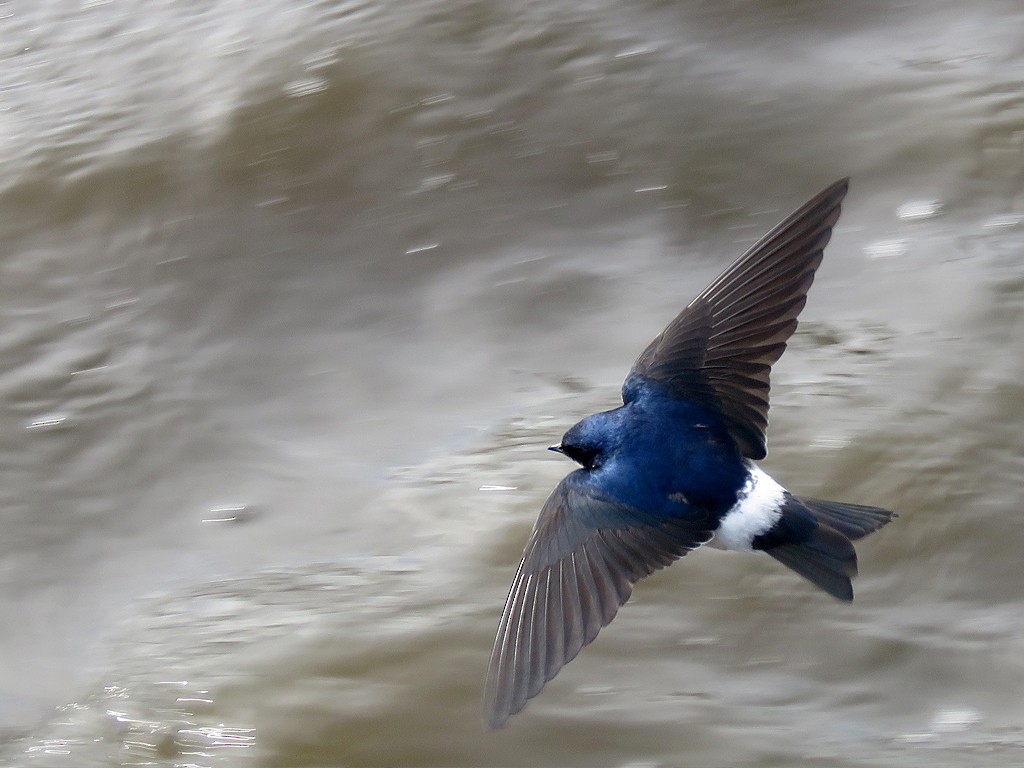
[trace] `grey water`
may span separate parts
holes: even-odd
[[[673,2],[422,0],[364,2],[42,1],[0,3],[0,763],[13,766],[607,765],[612,766],[1020,766],[1024,752],[1024,162],[1024,11],[1018,2]],[[784,215],[829,183],[849,174],[852,188],[791,347],[774,370],[768,470],[794,492],[895,508],[901,517],[863,544],[854,604],[836,603],[769,560],[701,550],[639,585],[620,617],[500,733],[482,729],[478,702],[491,639],[518,556],[545,496],[571,465],[545,449],[582,415],[612,406],[635,355],[716,273]]]

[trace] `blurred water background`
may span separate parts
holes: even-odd
[[[1024,489],[1024,10],[1017,0],[821,3],[809,0],[361,1],[16,0],[0,4],[0,760],[10,766],[904,766],[1019,766],[1024,758]],[[582,415],[612,406],[634,356],[710,278],[791,209],[844,174],[852,190],[791,349],[775,369],[768,469],[794,492],[896,508],[902,517],[862,545],[856,603],[836,603],[768,559],[699,551],[642,584],[614,624],[501,733],[482,730],[478,701],[490,643],[516,561],[544,497],[571,465],[545,449]]]

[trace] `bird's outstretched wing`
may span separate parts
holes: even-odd
[[[489,665],[484,694],[485,717],[490,728],[499,728],[568,663],[607,625],[630,596],[634,583],[710,539],[716,520],[655,520],[625,504],[596,495],[586,484],[584,472],[576,471],[564,478],[546,501],[527,545],[504,607]]]
[[[627,403],[643,380],[653,380],[667,387],[673,396],[692,400],[718,413],[745,457],[758,460],[766,455],[765,431],[769,406],[770,367],[779,359],[797,325],[797,316],[805,304],[807,293],[840,212],[840,205],[847,192],[849,179],[842,179],[820,193],[765,235],[696,297],[639,356],[623,387],[623,399]]]

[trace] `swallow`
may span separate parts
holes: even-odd
[[[851,601],[858,560],[852,543],[890,522],[895,513],[881,508],[795,496],[754,463],[765,457],[771,366],[779,359],[791,337],[848,189],[848,178],[828,187],[762,237],[705,289],[640,354],[622,385],[622,406],[583,418],[552,448],[581,466],[560,481],[543,506],[510,588],[490,658],[484,690],[484,718],[490,728],[500,728],[609,624],[630,596],[635,583],[704,544],[723,549],[765,553],[840,601]]]

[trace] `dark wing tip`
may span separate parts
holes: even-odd
[[[483,702],[485,725],[498,729],[600,633],[630,596],[634,582],[665,566],[709,538],[711,533],[679,518],[653,525],[628,525],[626,518],[637,513],[617,502],[605,499],[580,486],[575,472],[564,479],[546,501],[510,589],[496,635],[485,682]],[[618,527],[597,527],[594,520],[620,520]]]
[[[830,239],[832,228],[840,216],[842,202],[848,191],[849,177],[836,182],[820,192],[770,230],[716,278],[694,301],[707,301],[715,310],[716,320],[728,309],[734,317],[742,314],[744,320],[754,307],[761,314],[767,314],[765,305],[756,299],[769,299],[774,302],[806,294],[811,282],[804,279],[820,265],[823,249]]]
[[[667,386],[670,394],[699,403],[719,414],[746,458],[759,459],[766,455],[765,429],[767,424],[770,367],[779,359],[795,329],[808,292],[848,190],[848,177],[831,184],[768,232],[704,289],[639,356],[624,385],[624,399],[629,398],[638,380],[649,379]]]
[[[635,581],[671,559],[653,565],[651,561],[659,559],[657,550],[646,552],[642,546],[634,549],[617,544],[616,531],[597,530],[560,561],[539,567],[530,556],[530,545],[511,588],[497,633],[488,669],[484,692],[485,724],[492,729],[500,728],[534,696],[610,622],[629,597]]]

